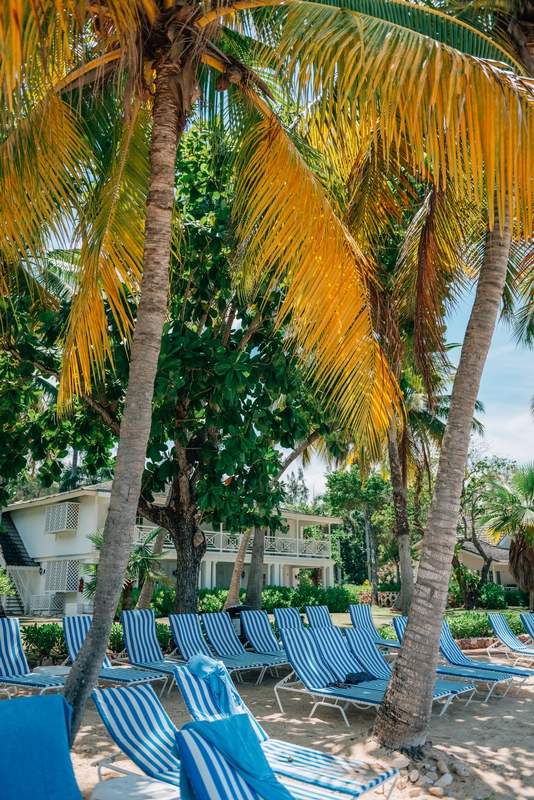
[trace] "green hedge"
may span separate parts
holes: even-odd
[[[487,613],[479,612],[466,611],[456,616],[447,618],[454,639],[493,637],[494,634],[488,619]],[[524,634],[525,630],[522,624],[519,616],[519,612],[511,611],[504,611],[503,614],[515,634]]]
[[[66,655],[66,646],[62,626],[56,623],[21,625],[21,635],[25,651],[30,656],[37,658],[43,658],[52,655]],[[109,649],[115,653],[120,653],[125,647],[124,643],[122,623],[113,623],[109,640]],[[166,650],[174,646],[170,626],[163,623],[156,622],[156,628],[157,636],[162,649]]]

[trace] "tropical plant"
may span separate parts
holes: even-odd
[[[509,487],[492,481],[484,497],[486,512],[483,522],[487,527],[487,534],[497,541],[510,536],[509,565],[512,576],[522,590],[529,593],[530,610],[534,611],[534,464],[530,464],[518,469],[511,478]]]

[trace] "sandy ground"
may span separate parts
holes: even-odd
[[[409,768],[402,771],[405,788],[394,792],[392,798],[430,800],[432,796],[427,791],[428,784],[422,787],[423,775],[440,778],[435,771],[438,760],[444,760],[449,768],[461,762],[467,769],[467,776],[454,775],[454,780],[445,790],[445,796],[463,800],[503,799],[534,800],[534,683],[515,696],[492,700],[486,705],[474,701],[467,707],[458,701],[453,702],[443,717],[433,717],[423,763],[410,763]],[[312,703],[305,697],[283,692],[285,714],[280,714],[273,692],[274,678],[266,678],[263,685],[240,684],[238,689],[245,702],[270,736],[344,756],[374,762],[393,763],[396,754],[385,755],[375,749],[370,738],[375,712],[348,711],[351,728],[345,726],[338,711],[326,708],[318,709],[316,718],[307,719]],[[78,781],[85,798],[89,798],[97,779],[96,760],[117,751],[91,702],[73,750],[73,760]],[[162,703],[178,728],[190,719],[176,686]],[[407,778],[408,772],[418,769],[419,779],[414,783]],[[368,798],[384,797],[376,792],[368,794]]]

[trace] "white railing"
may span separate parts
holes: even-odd
[[[293,538],[280,534],[278,535],[267,535],[265,543],[265,555],[286,556],[300,558],[330,558],[331,554],[330,540],[308,539]],[[217,531],[204,531],[207,547],[207,552],[230,553],[238,553],[243,534]],[[150,526],[138,526],[139,540],[144,540],[155,528]],[[175,549],[169,535],[165,538],[164,550],[170,550]],[[251,536],[247,549],[247,554],[252,550],[253,536]]]

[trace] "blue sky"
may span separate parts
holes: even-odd
[[[534,351],[516,346],[507,327],[499,322],[495,332],[483,375],[479,396],[485,407],[485,413],[478,416],[486,429],[483,439],[476,437],[475,443],[484,449],[487,455],[496,455],[512,459],[520,463],[534,461],[534,419],[530,413],[531,398],[534,394]],[[472,293],[466,297],[447,321],[447,340],[451,343],[462,343],[473,299]],[[315,459],[305,471],[305,480],[312,494],[321,494],[325,487],[325,465]],[[456,364],[461,354],[458,347],[450,353],[451,360]]]

